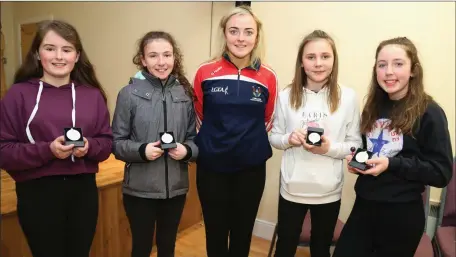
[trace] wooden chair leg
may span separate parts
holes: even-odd
[[[277,225],[276,223],[274,230],[273,236],[271,242],[269,251],[268,256],[268,257],[272,257],[273,252],[276,241],[277,231]]]

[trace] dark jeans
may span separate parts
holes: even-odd
[[[215,171],[209,171],[198,168],[197,173],[197,187],[203,213],[206,233],[206,248],[208,257],[248,257],[251,243],[252,232],[264,188],[266,175],[266,164],[252,167],[235,173],[222,173]]]
[[[45,177],[29,181],[21,182],[16,183],[16,192],[18,201],[17,206],[17,212],[20,225],[24,233],[32,253],[34,257],[88,257],[94,236],[98,217],[98,192],[95,179],[95,174],[83,174],[79,175],[57,176]]]
[[[123,193],[123,202],[127,217],[129,221],[132,234],[132,257],[149,257],[151,253],[155,228],[156,225],[156,240],[158,257],[174,257],[175,244],[178,228],[186,199],[186,195],[182,195],[167,199],[154,199],[142,198],[129,195]]]
[[[418,201],[407,203],[381,203],[362,199],[357,197],[354,206],[341,234],[340,238],[337,244],[333,257],[413,257],[420,240],[424,232],[424,226],[425,220],[423,202]]]
[[[330,257],[330,248],[340,208],[341,201],[324,204],[302,204],[288,201],[281,196],[280,196],[279,200],[277,238],[278,237],[276,246],[275,257],[294,257],[296,252],[302,230],[304,220],[308,210],[310,210],[311,216],[311,227],[310,250],[312,257]]]

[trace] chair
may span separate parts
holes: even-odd
[[[437,253],[437,257],[456,257],[455,243],[456,241],[456,181],[455,177],[456,173],[456,158],[453,167],[453,176],[449,184],[442,190],[441,197],[437,226],[433,242]]]
[[[432,244],[432,240],[426,232],[427,222],[429,214],[430,206],[430,187],[426,186],[424,191],[422,195],[422,197],[425,209],[425,224],[423,234],[420,241],[418,246],[414,255],[414,257],[433,257],[435,256],[434,249]]]

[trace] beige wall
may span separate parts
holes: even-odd
[[[397,36],[406,36],[416,42],[425,71],[426,89],[442,106],[447,113],[453,143],[455,136],[455,80],[454,76],[455,64],[455,3],[350,3],[296,2],[277,3],[273,2],[253,2],[252,7],[262,20],[265,28],[267,61],[277,72],[281,89],[291,81],[298,46],[303,36],[317,28],[325,30],[333,36],[336,42],[340,59],[340,82],[357,90],[360,99],[365,95],[374,59],[374,52],[377,45],[381,40]],[[110,2],[34,2],[18,2],[16,3],[2,3],[2,20],[7,38],[7,56],[9,62],[6,69],[8,85],[12,80],[12,75],[19,64],[19,48],[14,47],[18,42],[18,27],[21,22],[35,21],[47,17],[64,19],[75,25],[81,35],[86,50],[91,60],[96,67],[98,75],[108,93],[110,110],[113,111],[117,92],[137,70],[131,62],[136,42],[142,34],[150,30],[163,29],[175,35],[183,50],[188,78],[193,81],[194,73],[200,64],[217,51],[216,42],[217,31],[220,18],[234,6],[234,2],[138,2],[132,3]],[[267,162],[267,182],[259,212],[258,219],[271,222],[276,222],[278,195],[278,183],[281,152],[274,150],[274,156]],[[349,213],[354,200],[353,187],[356,177],[346,172],[346,182],[343,193],[341,217],[344,221]],[[440,190],[435,189],[431,192],[433,200],[438,200]],[[6,24],[12,24],[9,29]]]
[[[423,3],[411,2],[407,3],[391,2],[386,3],[376,2],[365,3],[357,2],[332,3],[316,2],[289,2],[285,3],[269,2],[253,2],[251,6],[264,23],[266,38],[267,59],[278,75],[281,89],[291,81],[298,46],[301,40],[305,35],[315,29],[322,29],[334,36],[340,59],[339,82],[355,89],[361,98],[365,96],[370,78],[377,45],[382,40],[398,36],[406,36],[415,42],[420,53],[420,57],[424,67],[426,90],[443,106],[448,119],[453,143],[455,138],[455,79],[454,75],[455,67],[455,3]],[[258,218],[267,221],[275,222],[278,197],[278,182],[281,152],[276,150],[268,163],[268,172],[266,189],[262,201]],[[353,185],[356,178],[353,174],[347,174],[342,203],[341,217],[344,221],[349,214],[354,198]],[[441,191],[433,188],[431,198],[437,201]]]

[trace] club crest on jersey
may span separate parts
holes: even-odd
[[[258,87],[252,86],[252,91],[253,97],[249,100],[258,102],[262,102],[264,101],[260,98],[262,94],[262,90],[261,87]]]

